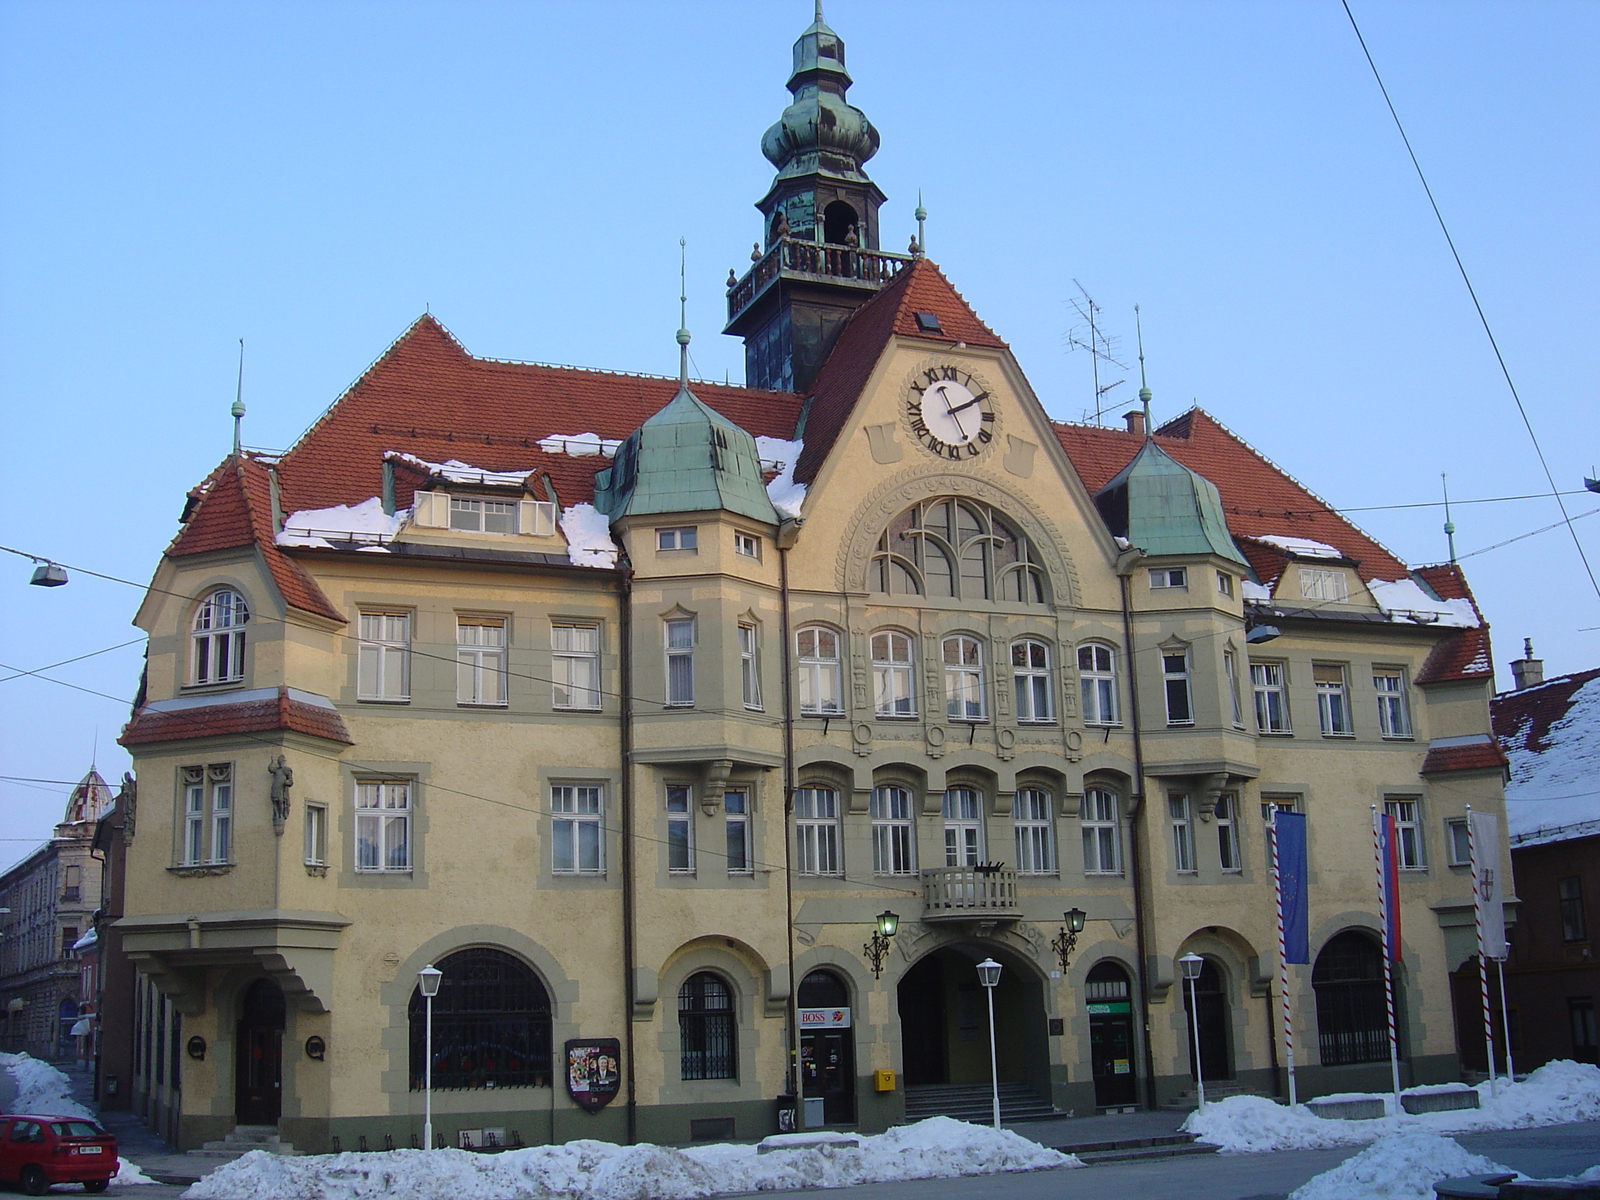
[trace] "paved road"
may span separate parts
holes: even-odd
[[[1306,1181],[1359,1151],[1360,1146],[1335,1150],[1196,1156],[1020,1174],[858,1186],[847,1190],[849,1200],[1156,1200],[1279,1200]],[[1466,1148],[1530,1175],[1547,1177],[1574,1174],[1600,1162],[1600,1121],[1535,1129],[1462,1135],[1458,1139]],[[147,1186],[111,1189],[107,1194],[150,1199],[181,1196],[182,1187]],[[64,1196],[78,1189],[61,1187],[54,1192]]]

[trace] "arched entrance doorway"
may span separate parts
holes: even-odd
[[[1230,1044],[1228,999],[1222,974],[1212,959],[1205,957],[1193,990],[1195,1004],[1198,1008],[1198,1031],[1201,1067],[1206,1081],[1232,1079],[1234,1075]],[[1191,1007],[1191,989],[1186,981],[1180,981],[1187,1022],[1196,1021],[1195,1009]],[[1196,1073],[1193,1027],[1191,1023],[1185,1031],[1188,1038],[1191,1075]]]
[[[990,1067],[987,1000],[975,964],[991,956],[1004,966],[994,997],[996,1064],[1004,1108],[1037,1103],[1050,1095],[1050,1059],[1042,982],[1035,970],[1008,950],[989,943],[960,943],[935,950],[915,964],[901,979],[897,992],[908,1115],[944,1111],[953,1114],[972,1091],[980,1120],[989,1110]],[[924,1095],[914,1095],[915,1089],[928,1089]]]
[[[281,988],[271,979],[258,979],[249,985],[242,997],[236,1037],[236,1081],[235,1118],[238,1125],[277,1125],[281,1110],[282,1068],[282,1046],[285,1027],[285,1001]]]
[[[1130,980],[1126,971],[1117,963],[1107,960],[1096,964],[1087,974],[1084,995],[1089,1019],[1092,1073],[1097,1107],[1106,1108],[1133,1106],[1137,1104],[1137,1085],[1134,1067],[1133,1023]]]
[[[1387,1009],[1383,983],[1382,949],[1373,937],[1350,929],[1329,940],[1317,956],[1311,977],[1316,1000],[1320,1062],[1325,1066],[1386,1061],[1389,1057]]]
[[[821,1123],[831,1125],[855,1122],[854,1024],[848,988],[839,976],[827,970],[814,970],[801,980],[798,997],[800,1028],[802,1093],[806,1101],[821,1101]],[[807,1104],[807,1126],[813,1125],[814,1104]]]

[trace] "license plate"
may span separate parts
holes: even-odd
[[[77,1154],[87,1155],[92,1154],[97,1155],[103,1153],[103,1147],[97,1146],[81,1146],[76,1148]]]

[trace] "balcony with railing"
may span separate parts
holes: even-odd
[[[778,239],[744,276],[731,284],[728,290],[728,319],[731,324],[779,277],[799,280],[853,286],[875,291],[894,278],[913,261],[913,255],[802,240],[787,236]]]
[[[924,895],[923,922],[1020,920],[1022,914],[1017,895],[1017,871],[998,863],[927,869],[920,872]]]

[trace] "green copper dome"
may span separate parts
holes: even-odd
[[[816,19],[794,44],[794,69],[787,85],[794,98],[778,122],[768,129],[762,140],[762,152],[779,170],[780,178],[819,171],[850,179],[864,178],[860,167],[879,150],[880,135],[862,111],[848,103],[845,97],[852,81],[845,68],[844,42],[823,20],[819,4]]]
[[[1095,503],[1110,530],[1150,556],[1213,554],[1241,564],[1246,564],[1228,531],[1218,490],[1213,483],[1176,461],[1152,440],[1147,440],[1131,462],[1096,494]]]

